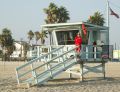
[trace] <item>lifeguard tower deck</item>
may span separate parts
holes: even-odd
[[[65,72],[70,73],[70,77],[72,77],[71,74],[73,74],[78,75],[83,81],[83,76],[89,72],[102,73],[104,78],[105,78],[105,63],[111,59],[112,57],[112,46],[109,46],[109,32],[108,27],[100,26],[95,25],[84,22],[80,22],[76,23],[66,23],[52,24],[42,25],[41,27],[42,31],[44,31],[48,32],[50,41],[49,40],[49,45],[35,46],[33,46],[30,50],[28,54],[28,58],[32,59],[25,64],[16,68],[16,72],[17,80],[19,85],[24,83],[27,84],[37,85],[42,84],[53,78],[58,75],[62,72]],[[78,59],[75,49],[74,40],[74,39],[76,35],[79,31],[80,32],[82,36],[83,39],[82,48]],[[87,34],[86,37],[83,33],[82,28],[81,29],[82,24],[84,24],[87,30]],[[99,65],[92,67],[88,65],[85,64],[87,63],[99,63]],[[76,71],[75,71],[77,67],[74,66],[78,64],[80,64],[80,69]],[[93,43],[95,40],[97,44],[94,47]]]

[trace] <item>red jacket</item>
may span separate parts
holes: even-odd
[[[77,45],[81,45],[82,43],[82,38],[78,36],[76,36],[74,40],[76,46]]]

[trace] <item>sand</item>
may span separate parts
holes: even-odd
[[[66,73],[62,73],[62,75],[61,75],[56,79],[52,81],[48,81],[45,85],[39,86],[34,86],[27,89],[25,89],[17,88],[17,84],[15,72],[15,67],[21,65],[25,63],[26,62],[4,62],[0,61],[0,92],[120,92],[120,63],[116,62],[110,62],[106,64],[106,78],[104,79],[103,80],[102,75],[100,75],[92,73],[85,76],[85,81],[82,82],[77,79],[69,79],[68,75]],[[61,76],[63,77],[60,77]]]

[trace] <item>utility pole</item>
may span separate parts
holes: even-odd
[[[118,46],[118,61],[119,59],[119,44]]]
[[[108,39],[107,38],[108,41],[108,46],[110,41],[109,40],[109,2],[110,1],[106,0],[107,4],[107,19],[106,24],[107,22],[106,26],[108,27],[108,37],[107,35]]]

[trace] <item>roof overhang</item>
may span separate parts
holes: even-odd
[[[96,30],[108,30],[108,27],[104,26],[100,26],[92,24],[85,22],[77,22],[73,23],[63,23],[51,24],[41,25],[42,32],[43,31],[50,31],[62,29],[80,29],[80,27],[83,23],[87,29]]]

